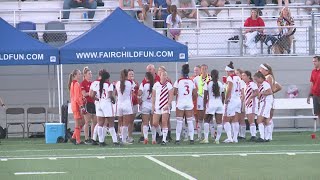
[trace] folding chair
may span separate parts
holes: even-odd
[[[25,136],[25,116],[24,109],[22,108],[9,108],[7,109],[6,110],[6,119],[7,139],[8,137],[9,131],[9,127],[11,126],[15,126],[20,125],[22,127],[23,133],[23,139]],[[14,119],[10,119],[8,122],[8,115],[16,117]],[[22,122],[20,118],[19,120],[17,116],[21,116],[22,118]],[[13,134],[15,133],[10,133]],[[17,132],[16,134],[18,134]]]
[[[59,120],[57,120],[56,119],[56,114],[58,118],[59,119],[59,108],[57,107],[50,107],[52,108],[47,108],[47,121],[50,122],[48,121],[53,122],[59,122]],[[53,121],[50,121],[52,118],[48,116],[53,115]]]
[[[46,110],[44,107],[31,107],[27,109],[27,135],[29,138],[29,133],[31,125],[42,125],[44,130],[43,132],[45,132],[45,124],[47,120],[45,119],[47,119]],[[42,119],[35,121],[30,121],[30,115],[41,115],[43,114],[44,121],[43,119]],[[37,116],[36,118],[41,118],[41,116]],[[35,118],[34,116],[33,119]]]

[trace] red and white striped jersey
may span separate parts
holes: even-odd
[[[169,98],[169,92],[173,87],[171,83],[167,81],[163,84],[159,83],[161,82],[156,82],[153,87],[153,91],[154,89],[156,93],[155,98],[155,109],[161,109],[166,105],[168,104]]]
[[[250,99],[250,97],[254,92],[254,91],[258,89],[258,88],[257,84],[252,81],[251,81],[247,83],[244,90],[245,100],[245,105],[247,108],[251,108],[252,107],[258,103],[258,101],[257,97],[255,97],[252,99]]]
[[[177,103],[179,102],[181,104],[193,104],[192,93],[195,88],[195,85],[193,81],[189,78],[181,78],[174,83],[174,88],[177,88]]]
[[[269,89],[271,89],[271,88],[270,84],[266,81],[264,81],[261,85],[260,83],[259,90],[259,98],[260,102],[265,101],[272,103],[273,99],[273,95],[266,95],[268,96],[261,95],[261,93]]]

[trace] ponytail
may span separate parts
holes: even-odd
[[[215,97],[219,97],[220,95],[220,90],[218,82],[218,77],[219,79],[218,75],[219,75],[218,71],[214,69],[214,70],[211,71],[211,76],[212,80],[211,81],[213,82],[212,89],[213,94]]]
[[[150,87],[149,88],[149,92],[151,95],[153,87],[154,83],[154,78],[152,74],[153,73],[147,72],[146,72],[145,76],[149,81]]]
[[[172,16],[171,19],[171,20],[174,24],[176,22],[177,12],[177,6],[176,5],[172,5],[170,8]]]
[[[76,73],[81,73],[80,70],[76,69],[72,71],[72,74],[71,72],[69,76],[68,87],[69,92],[70,91],[72,80],[73,82],[73,78],[78,74]]]
[[[100,99],[102,96],[103,90],[103,86],[107,79],[108,80],[110,78],[110,74],[107,72],[103,72],[101,76],[100,83],[99,82],[99,87]]]
[[[123,95],[125,88],[125,81],[127,80],[128,74],[128,70],[127,69],[123,69],[121,72],[120,79],[120,90]]]

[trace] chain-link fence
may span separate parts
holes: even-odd
[[[314,38],[313,38],[315,50],[315,54],[320,54],[320,42],[318,42],[320,39],[320,13],[314,13],[312,16],[312,26],[314,29]]]

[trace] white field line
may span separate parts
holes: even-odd
[[[144,157],[154,162],[167,169],[185,178],[189,180],[195,180],[197,179],[193,177],[181,171],[180,171],[173,167],[165,163],[154,158],[150,156],[146,156]]]
[[[274,145],[270,144],[262,145],[252,145],[254,144],[248,145],[239,145],[235,144],[225,145],[213,145],[212,143],[212,146],[186,146],[180,147],[182,146],[161,147],[160,149],[205,149],[226,148],[233,148],[231,149],[238,148],[257,148],[262,147],[260,148],[267,147],[311,147],[320,146],[320,144],[301,144],[281,145]],[[24,152],[42,152],[63,151],[106,151],[133,150],[159,150],[159,146],[154,146],[156,147],[138,147],[140,148],[135,147],[129,148],[131,147],[122,147],[116,148],[118,147],[104,148],[89,148],[69,149],[42,149],[44,150],[34,149],[14,150],[8,150],[0,151],[0,153]]]
[[[192,157],[192,155],[197,155],[201,157],[204,156],[239,156],[243,154],[244,153],[211,153],[191,154],[184,154],[179,153],[175,154],[156,154],[152,155],[148,154],[139,154],[133,155],[135,154],[129,155],[115,155],[101,156],[99,157],[110,158],[133,158],[149,156],[158,157]],[[60,159],[92,159],[97,158],[97,155],[92,155],[88,156],[57,156],[53,158]],[[270,152],[266,151],[266,152],[251,152],[246,153],[247,156],[252,155],[288,155],[288,152]],[[8,160],[48,160],[53,157],[12,157],[13,158],[5,158]],[[298,155],[305,155],[320,154],[320,151],[305,152],[301,151],[296,151],[294,152],[289,152]]]
[[[64,174],[67,172],[17,172],[13,174],[16,175],[41,175],[56,174]]]
[[[244,154],[251,153],[266,153],[264,152],[273,153],[277,153],[282,152],[287,153],[304,152],[313,152],[316,150],[282,150],[266,151],[262,151],[254,150],[250,151],[246,150],[247,151],[219,151],[209,152],[197,151],[183,152],[184,156],[185,155],[189,154],[194,157],[199,157],[198,153],[199,154],[211,154],[213,153],[218,154],[222,154],[239,153],[240,156]],[[72,154],[72,156],[78,156],[76,157],[87,156],[94,156],[98,158],[104,158],[107,156],[106,155],[114,157],[115,156],[120,156],[133,155],[135,156],[140,155],[144,156],[147,155],[154,156],[161,155],[165,156],[168,155],[168,156],[177,154],[176,150],[171,152],[167,152],[163,153],[164,152],[159,153],[155,152],[141,152],[143,153],[135,152],[130,152],[114,153],[116,152],[110,153],[109,152],[103,153],[99,153],[95,154],[91,153],[81,154]],[[9,158],[24,158],[43,157],[48,157],[49,160],[57,160],[57,155],[55,154],[43,154],[41,155],[28,155],[8,156],[0,156],[0,161]],[[59,157],[68,157],[71,155],[67,154],[69,155],[59,155]]]

